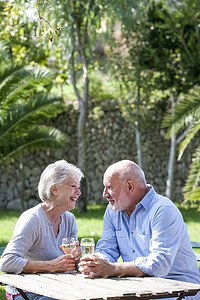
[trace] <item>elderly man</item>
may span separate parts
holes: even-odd
[[[197,261],[192,249],[186,225],[180,212],[173,202],[167,198],[156,193],[153,187],[146,184],[145,175],[138,165],[131,161],[127,160],[123,160],[109,166],[104,175],[103,183],[105,187],[103,195],[109,202],[104,217],[104,226],[101,240],[97,244],[96,250],[94,255],[89,257],[82,257],[79,266],[79,270],[88,278],[118,276],[151,276],[160,277],[196,283],[200,283],[200,276]],[[123,262],[116,262],[121,255]],[[194,299],[200,299],[198,294]]]

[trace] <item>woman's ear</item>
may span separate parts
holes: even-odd
[[[58,190],[56,185],[52,185],[54,186],[51,186],[50,190],[51,190],[52,195],[57,195],[58,194]]]

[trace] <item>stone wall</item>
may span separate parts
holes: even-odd
[[[87,181],[88,203],[107,203],[102,197],[103,186],[102,177],[105,169],[112,163],[122,159],[130,159],[137,162],[137,152],[135,140],[135,134],[132,126],[124,120],[117,106],[109,105],[109,100],[98,118],[90,109],[86,126],[87,138],[87,173],[86,175]],[[58,116],[57,119],[51,120],[50,124],[58,128],[67,134],[69,138],[68,142],[63,149],[48,151],[37,151],[23,157],[24,168],[25,176],[24,209],[31,207],[40,201],[37,195],[37,186],[41,172],[48,164],[59,159],[64,159],[76,165],[77,165],[77,127],[78,111],[71,105],[66,108],[66,112]],[[149,129],[142,132],[142,142],[143,168],[146,175],[147,182],[152,184],[158,192],[165,194],[167,173],[169,150],[169,141],[165,141],[165,132],[157,128]],[[0,209],[13,209],[20,210],[20,206],[22,179],[22,173],[20,169],[20,162],[18,160],[10,166],[2,166],[0,169]],[[191,155],[192,149],[186,151],[183,158],[176,166],[174,181],[174,191],[173,200],[182,200],[182,191],[191,161]]]

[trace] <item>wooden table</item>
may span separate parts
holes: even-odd
[[[85,299],[90,300],[100,300],[104,299],[109,300],[128,300],[141,298],[144,299],[153,299],[175,297],[180,299],[185,296],[190,295],[195,295],[200,289],[200,285],[184,282],[166,279],[151,277],[144,277],[140,278],[136,277],[125,277],[121,278],[115,277],[105,279],[101,278],[93,279],[85,279],[82,274],[78,273],[69,274],[61,273],[41,273],[39,274],[22,274],[18,275],[12,274],[4,274],[0,275],[0,283],[3,285],[11,285],[17,288],[26,290],[35,293],[61,300],[81,300]]]

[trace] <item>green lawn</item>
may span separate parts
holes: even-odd
[[[103,215],[105,210],[105,206],[96,205],[88,206],[88,211],[85,213],[79,213],[76,208],[73,212],[76,217],[77,224],[79,229],[79,241],[83,237],[93,237],[96,243],[101,236],[103,225]],[[194,206],[196,207],[190,207],[186,205],[182,206],[180,204],[176,204],[181,211],[188,228],[189,235],[191,240],[200,240],[200,207]],[[20,214],[19,212],[9,211],[0,211],[0,247],[6,245],[10,239],[16,222]],[[0,287],[0,300],[6,300],[5,295],[4,287]]]
[[[181,206],[180,204],[176,204],[177,206],[180,210],[183,216],[184,220],[187,225],[189,235],[191,240],[194,240],[199,241],[200,239],[200,206],[189,207],[189,205],[187,205]]]

